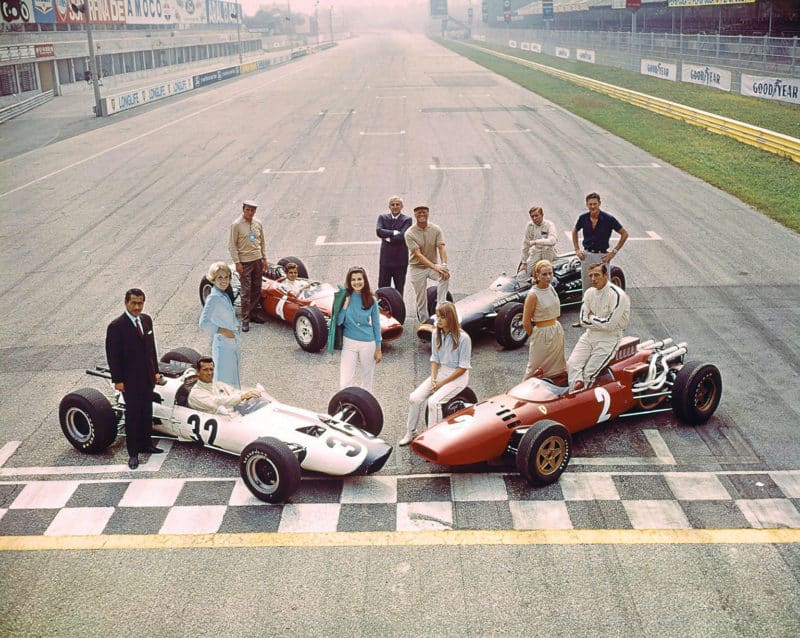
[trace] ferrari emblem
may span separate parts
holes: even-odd
[[[544,405],[539,405],[538,407],[540,411],[543,415],[546,415],[547,413],[547,407]]]

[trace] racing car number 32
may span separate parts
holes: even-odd
[[[213,445],[217,434],[217,429],[218,425],[216,419],[208,419],[203,425],[203,431],[208,432],[210,431],[207,442],[203,437],[201,433],[201,421],[200,416],[196,414],[192,414],[187,420],[189,425],[192,426],[192,431],[193,437],[197,442],[202,444]]]

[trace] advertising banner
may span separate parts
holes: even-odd
[[[179,79],[173,79],[141,89],[133,90],[104,98],[105,105],[104,112],[108,115],[140,106],[146,103],[162,99],[180,93],[194,89],[192,76]]]
[[[54,3],[54,0],[32,0],[35,22],[39,24],[52,24],[56,22],[56,15]]]
[[[34,45],[35,54],[37,58],[41,58],[54,57],[55,53],[54,48],[54,44],[51,43],[47,44],[38,44]]]
[[[581,61],[591,63],[595,63],[595,51],[591,50],[577,49],[576,58]]]
[[[17,45],[0,47],[0,61],[19,60],[27,59],[36,57],[34,45],[27,44],[23,45]]]
[[[447,0],[430,0],[430,16],[433,18],[439,18],[444,17],[448,15],[448,7]]]
[[[556,57],[568,59],[570,56],[570,48],[556,47],[555,52]]]
[[[207,24],[206,4],[205,0],[172,0],[174,11],[174,23],[179,24]]]
[[[726,70],[702,65],[698,65],[683,63],[681,71],[681,81],[691,83],[703,85],[726,91],[731,91],[731,72]]]
[[[800,104],[800,78],[780,78],[772,76],[754,76],[743,74],[741,76],[741,87],[740,92],[744,95],[785,102],[796,104]]]
[[[530,43],[530,51],[538,53],[542,53],[542,45],[539,43],[532,43],[534,42]]]
[[[19,24],[24,23],[34,23],[34,11],[30,0],[2,0],[1,4],[3,23]]]
[[[652,76],[671,81],[677,81],[677,65],[653,60],[641,59],[641,73],[643,74]]]
[[[85,1],[88,6],[89,16],[92,24],[125,24],[125,0],[75,0],[75,4],[83,5]],[[56,22],[62,24],[84,24],[84,14],[72,9],[70,0],[54,0]]]
[[[231,16],[241,16],[241,6],[237,3],[220,0],[208,0],[207,5],[207,15],[209,24],[235,24],[239,19]]]
[[[127,24],[148,25],[155,25],[174,24],[173,0],[126,0],[126,11],[125,15]]]
[[[723,5],[753,3],[757,0],[668,0],[668,7],[696,7],[700,6]]]
[[[217,70],[193,76],[194,87],[197,88],[239,75],[239,67],[235,66]]]

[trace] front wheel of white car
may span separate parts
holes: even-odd
[[[92,388],[81,388],[67,395],[61,400],[59,408],[59,418],[62,430],[68,441],[79,451],[90,454],[95,454],[103,451],[113,443],[117,435],[117,419],[109,401],[101,392]]]
[[[380,404],[372,394],[362,388],[356,387],[349,387],[341,390],[334,395],[329,402],[328,409],[328,414],[340,420],[348,423],[374,436],[378,436],[382,430],[384,418]]]
[[[282,502],[292,495],[299,486],[301,475],[300,464],[296,457],[285,443],[273,437],[262,437],[248,444],[242,451],[239,462],[240,474],[246,486],[260,500],[271,503]]]

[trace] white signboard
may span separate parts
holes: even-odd
[[[570,56],[570,49],[561,47],[556,47],[555,52],[556,57],[563,58],[569,58]]]
[[[592,63],[595,63],[595,51],[591,50],[577,49],[576,58],[581,61]]]
[[[517,42],[514,40],[510,40],[508,44],[509,47],[512,48],[517,48]]]
[[[538,53],[542,53],[542,45],[539,43],[530,43],[530,51]]]
[[[741,87],[740,92],[744,95],[785,102],[800,104],[800,78],[782,78],[771,76],[754,76],[743,74],[741,76]]]
[[[520,49],[524,51],[530,51],[530,43],[525,42],[521,42],[520,45]]]
[[[726,70],[708,66],[683,63],[681,71],[681,81],[691,83],[703,85],[727,91],[731,91],[731,72]]]
[[[193,75],[178,79],[173,79],[141,89],[137,89],[104,98],[106,105],[105,112],[109,115],[128,109],[137,107],[149,102],[158,100],[193,89]]]
[[[677,81],[677,65],[653,60],[641,59],[641,73],[643,74],[652,76],[671,81]]]

